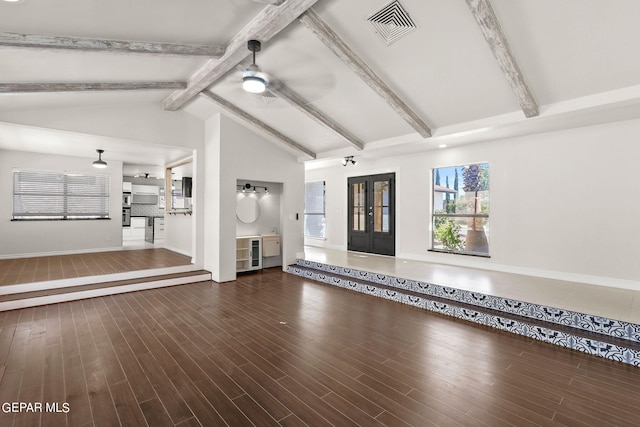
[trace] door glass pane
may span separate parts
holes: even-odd
[[[355,231],[365,231],[365,204],[364,183],[356,183],[352,184],[353,196],[353,228],[351,228]]]
[[[389,232],[389,181],[378,181],[374,183],[374,207],[373,211],[374,215],[374,232]]]

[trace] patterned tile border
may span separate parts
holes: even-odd
[[[434,296],[454,301],[501,311],[550,323],[577,328],[589,332],[594,332],[631,341],[640,342],[640,325],[544,306],[421,282],[302,260],[298,260],[297,265],[289,266],[286,272],[337,286],[395,301],[528,337],[594,355],[640,367],[640,351],[545,327],[531,324],[443,302],[430,300],[427,296]],[[425,298],[403,292],[402,290],[425,294]],[[375,286],[376,283],[397,289],[391,289]],[[360,283],[359,279],[369,283]]]
[[[423,282],[341,267],[299,259],[296,264],[305,267],[360,279],[397,288],[439,297],[478,306],[499,310],[513,314],[567,326],[575,327],[587,331],[599,333],[619,338],[640,342],[640,325],[631,323],[577,312],[509,299]]]

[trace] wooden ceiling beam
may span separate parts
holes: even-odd
[[[316,159],[316,154],[305,147],[294,141],[268,125],[228,101],[209,91],[206,90],[199,93],[199,95],[215,103],[231,114],[238,118],[251,127],[285,145],[313,159]]]
[[[9,33],[0,33],[0,47],[8,47],[88,51],[133,54],[148,54],[164,56],[204,56],[214,58],[220,58],[224,53],[224,47],[200,45],[165,43],[141,41],[128,41],[101,39],[75,38],[67,37]]]
[[[534,98],[510,49],[509,45],[489,0],[466,0],[469,7],[485,39],[492,51],[498,63],[513,92],[518,99],[521,107],[526,117],[534,117],[539,115],[539,108]]]
[[[280,5],[285,1],[283,0],[253,0],[254,2],[266,4],[275,5]]]
[[[233,37],[225,47],[225,54],[218,60],[210,60],[191,76],[186,89],[172,93],[163,103],[165,110],[175,111],[179,109],[205,89],[223,76],[247,57],[250,53],[247,47],[247,41],[254,39],[265,42],[273,37],[286,27],[314,4],[318,0],[288,0],[278,6],[267,5],[261,12]]]
[[[355,73],[392,107],[395,111],[423,137],[431,137],[431,130],[423,120],[376,74],[340,37],[326,22],[321,19],[315,11],[309,9],[300,17],[300,21],[311,31]]]
[[[187,86],[186,82],[128,82],[106,83],[87,82],[79,83],[0,83],[0,93],[26,93],[49,92],[77,92],[100,91],[122,91],[145,90],[172,90],[184,88]]]

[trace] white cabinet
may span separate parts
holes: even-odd
[[[130,187],[132,187],[132,192],[133,194],[144,195],[159,195],[159,188],[158,186],[148,185],[142,185],[134,184]]]
[[[122,185],[122,191],[127,193],[131,193],[132,191],[132,183],[130,182],[123,182]]]
[[[131,240],[145,240],[145,233],[146,217],[131,217],[131,224],[130,228],[131,232]]]
[[[241,236],[236,238],[236,271],[241,272],[245,271],[258,270],[262,268],[262,238],[259,236]]]
[[[154,218],[153,227],[154,244],[155,243],[160,241],[164,241],[164,218]]]
[[[159,187],[150,185],[141,185],[134,184],[132,187],[132,203],[137,204],[157,204],[159,196]]]
[[[272,257],[280,255],[280,236],[274,234],[272,235],[262,235],[262,257]]]

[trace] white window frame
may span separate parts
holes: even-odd
[[[485,241],[487,241],[487,248],[486,252],[469,250],[466,241],[465,237],[464,242],[465,244],[463,248],[435,248],[436,238],[436,230],[435,225],[438,220],[452,221],[461,220],[471,220],[476,219],[485,220],[488,227],[491,213],[457,213],[437,212],[436,205],[435,189],[436,183],[436,170],[440,169],[460,168],[459,181],[459,190],[464,188],[464,183],[463,170],[468,167],[477,165],[486,166],[487,173],[491,174],[489,161],[449,166],[436,167],[431,170],[431,178],[432,182],[431,189],[432,210],[431,215],[431,248],[429,251],[490,258],[489,243],[485,236]],[[487,186],[485,190],[488,197],[486,200],[490,204],[490,177],[487,175]],[[470,230],[464,230],[467,234]],[[439,186],[442,186],[442,182],[440,182]],[[456,199],[452,199],[454,204]]]
[[[55,171],[29,170],[22,170],[14,169],[13,174],[12,205],[12,221],[57,220],[95,220],[110,219],[110,176],[103,174],[71,173]],[[87,204],[82,203],[93,199],[95,203]]]
[[[326,239],[326,185],[325,181],[310,181],[305,183],[305,199],[304,222],[304,234],[306,238],[319,239],[324,240]],[[309,187],[318,186],[321,185],[322,211],[318,211],[310,212],[307,211],[307,198],[309,194]],[[322,229],[322,235],[312,235],[308,234],[307,222],[307,218],[311,216],[321,216],[322,221],[325,225]],[[316,188],[315,196],[320,195]]]

